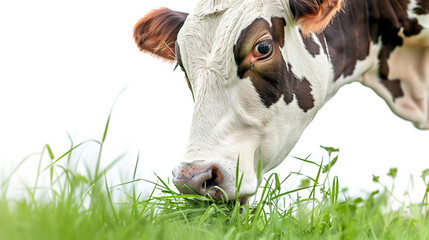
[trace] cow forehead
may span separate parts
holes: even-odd
[[[249,25],[257,18],[266,18],[267,20],[274,16],[284,17],[285,13],[284,2],[280,0],[209,0],[211,1],[203,0],[198,4],[194,10],[188,17],[179,36],[183,38],[190,37],[197,37],[197,39],[210,41],[211,40],[217,40],[218,38],[212,39],[208,38],[207,34],[212,35],[214,34],[219,36],[232,35],[232,39],[237,38],[240,31],[247,27]]]
[[[244,1],[230,0],[201,0],[196,6],[195,11],[194,9],[194,14],[201,16],[217,14],[222,13],[229,9],[233,8],[238,4]]]
[[[265,18],[269,23],[272,16],[281,16],[285,14],[283,6],[280,0],[250,0],[234,1],[230,0],[212,1],[202,0],[188,17],[184,25],[179,33],[177,42],[180,45],[182,60],[187,70],[192,71],[199,68],[216,67],[223,70],[226,75],[230,75],[234,72],[233,67],[234,62],[233,55],[233,48],[242,31],[251,24],[256,18]]]

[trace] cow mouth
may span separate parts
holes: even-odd
[[[246,196],[240,197],[236,199],[229,199],[228,195],[225,190],[222,189],[221,186],[224,177],[223,177],[222,173],[218,167],[214,165],[210,168],[212,174],[211,178],[204,182],[202,186],[202,187],[206,192],[206,196],[210,197],[212,200],[219,201],[223,201],[225,200],[229,202],[233,202],[238,201],[241,205],[245,205],[248,201],[250,196]]]
[[[202,196],[206,196],[215,200],[221,200],[227,198],[226,192],[222,189],[224,180],[224,177],[220,168],[216,165],[212,165],[207,167],[194,166],[190,168],[184,169],[179,170],[176,174],[173,171],[173,181],[176,186],[181,193],[186,194],[197,194]]]
[[[230,172],[228,172],[224,166],[219,166],[219,163],[197,164],[201,162],[193,162],[193,164],[188,163],[180,165],[173,172],[173,183],[181,194],[194,194],[203,196],[214,202],[222,202],[226,203],[239,202],[243,205],[247,203],[249,198],[252,194],[245,194],[241,196],[240,195],[236,196],[238,194],[234,186],[234,178]]]

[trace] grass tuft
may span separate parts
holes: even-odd
[[[318,167],[317,175],[308,176],[298,172],[292,173],[283,179],[276,173],[271,174],[263,181],[255,199],[244,205],[239,203],[238,198],[233,201],[213,201],[210,197],[185,194],[180,194],[159,176],[156,183],[136,178],[136,172],[139,162],[139,153],[136,159],[132,178],[128,181],[111,187],[106,174],[123,156],[118,157],[104,168],[100,169],[101,156],[108,129],[108,119],[102,141],[91,140],[75,145],[72,140],[70,150],[56,158],[50,146],[45,144],[40,159],[47,153],[50,161],[44,167],[41,159],[39,163],[34,187],[29,187],[25,197],[18,199],[10,199],[6,197],[10,179],[26,159],[25,158],[1,184],[0,209],[0,239],[151,239],[429,239],[428,199],[429,189],[429,170],[424,170],[421,177],[427,187],[421,190],[424,196],[421,203],[403,204],[397,208],[391,207],[394,183],[390,189],[381,183],[378,176],[373,177],[375,184],[381,184],[383,190],[373,192],[364,197],[349,197],[346,191],[341,190],[338,177],[330,177],[330,171],[338,159],[338,149],[323,146],[328,155],[328,164],[323,165],[323,160],[319,163],[307,158],[296,158],[306,164]],[[93,172],[87,167],[84,173],[70,163],[73,150],[89,142],[96,142],[100,148],[96,161],[96,168]],[[134,187],[141,182],[150,182],[153,186],[151,193],[145,198]],[[295,189],[284,191],[284,186],[291,184],[287,181],[292,174],[302,179],[301,184]],[[237,159],[236,188],[239,189],[244,175],[238,176],[239,159]],[[50,184],[46,187],[39,187],[39,179],[47,177]],[[394,181],[398,170],[393,168],[386,174]],[[115,197],[115,190],[120,188],[126,196],[121,198]]]

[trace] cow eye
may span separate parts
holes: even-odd
[[[268,40],[270,39],[266,40],[265,40],[257,44],[255,48],[258,55],[262,56],[263,57],[269,55],[272,51],[272,40]]]

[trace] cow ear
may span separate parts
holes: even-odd
[[[138,21],[134,28],[133,33],[134,40],[141,51],[150,53],[160,57],[168,61],[175,62],[175,43],[179,31],[183,25],[188,14],[171,10],[166,8],[162,8],[149,12],[148,14]]]
[[[298,25],[300,25],[303,35],[306,36],[310,35],[310,32],[319,33],[327,26],[334,15],[342,8],[344,0],[290,0],[289,2],[290,8],[296,20]]]

